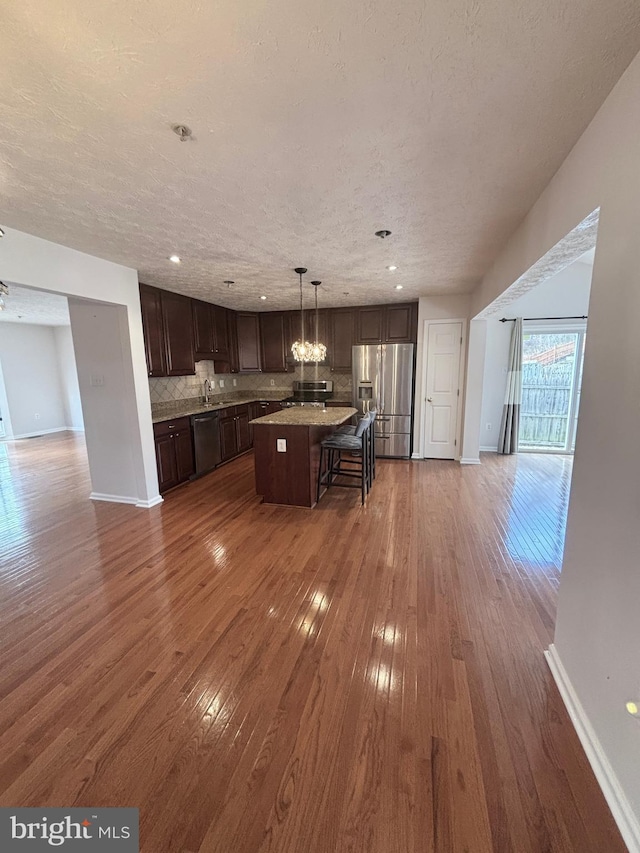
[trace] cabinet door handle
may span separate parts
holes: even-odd
[[[175,429],[175,425],[168,425],[168,429],[170,430],[174,430]]]

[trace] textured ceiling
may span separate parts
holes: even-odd
[[[67,297],[24,287],[8,283],[9,295],[5,297],[6,309],[0,312],[0,322],[12,322],[54,326],[70,325]]]
[[[302,265],[323,282],[321,305],[337,305],[414,298],[422,294],[463,293],[474,287],[567,154],[640,46],[640,4],[635,0],[426,0],[301,3],[293,0],[196,2],[192,0],[110,0],[5,0],[0,6],[0,223],[139,269],[140,280],[237,308],[266,309],[296,307],[298,295],[292,267]],[[193,139],[182,144],[169,128],[179,121],[192,127]],[[382,227],[394,232],[385,242],[373,236]],[[166,260],[175,251],[184,259],[179,267]]]

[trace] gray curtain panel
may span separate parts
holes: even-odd
[[[509,368],[505,398],[498,443],[498,452],[502,454],[512,454],[518,451],[518,436],[522,393],[522,318],[517,318],[513,324],[509,358]]]

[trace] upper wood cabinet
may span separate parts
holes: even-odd
[[[390,343],[409,343],[417,341],[417,313],[418,303],[413,303],[389,305],[385,306],[385,342]]]
[[[253,313],[237,312],[236,317],[237,340],[238,350],[238,372],[261,372],[261,366],[259,314]]]
[[[340,309],[332,309],[329,313],[329,321],[328,360],[332,370],[346,372],[351,370],[352,362],[352,347],[354,340],[354,310],[350,308],[342,308]]]
[[[222,307],[215,305],[210,305],[211,312],[213,336],[214,356],[214,360],[229,361],[230,355],[228,310]]]
[[[229,348],[228,312],[225,308],[197,300],[192,300],[193,322],[196,360],[210,360],[228,362],[230,357]]]
[[[158,289],[140,283],[140,293],[142,320],[148,376],[155,377],[166,375],[165,346],[160,293]]]
[[[376,306],[366,306],[355,309],[356,313],[355,328],[355,343],[364,345],[382,343],[407,343],[417,341],[417,303],[405,303]]]
[[[141,284],[140,293],[143,326],[148,373],[149,377],[195,374],[195,360],[207,359],[214,361],[216,373],[257,372],[291,372],[295,365],[291,350],[292,345],[303,334],[305,340],[312,341],[316,338],[315,309],[305,309],[302,322],[299,311],[271,312],[237,312],[205,302]],[[336,372],[350,372],[352,363],[351,350],[354,344],[401,343],[417,341],[417,303],[395,304],[349,308],[321,309],[318,315],[318,339],[328,347],[326,365]]]
[[[288,368],[286,347],[289,335],[289,317],[283,312],[266,312],[259,315],[260,336],[261,344],[261,363],[263,372],[286,372]]]
[[[166,356],[167,376],[195,374],[195,358],[192,307],[192,300],[182,295],[167,291],[161,291],[161,298]]]
[[[214,345],[213,322],[212,310],[213,306],[208,303],[197,300],[192,300],[193,322],[194,334],[195,352],[196,360],[205,359],[211,359],[214,353]]]
[[[371,307],[361,307],[356,310],[356,317],[355,344],[374,344],[383,342],[384,326],[384,306],[373,306]]]

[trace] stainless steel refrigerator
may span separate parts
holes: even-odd
[[[352,352],[353,405],[362,416],[374,407],[377,411],[375,426],[376,455],[388,457],[409,457],[411,450],[411,433],[413,398],[414,344],[354,345]]]

